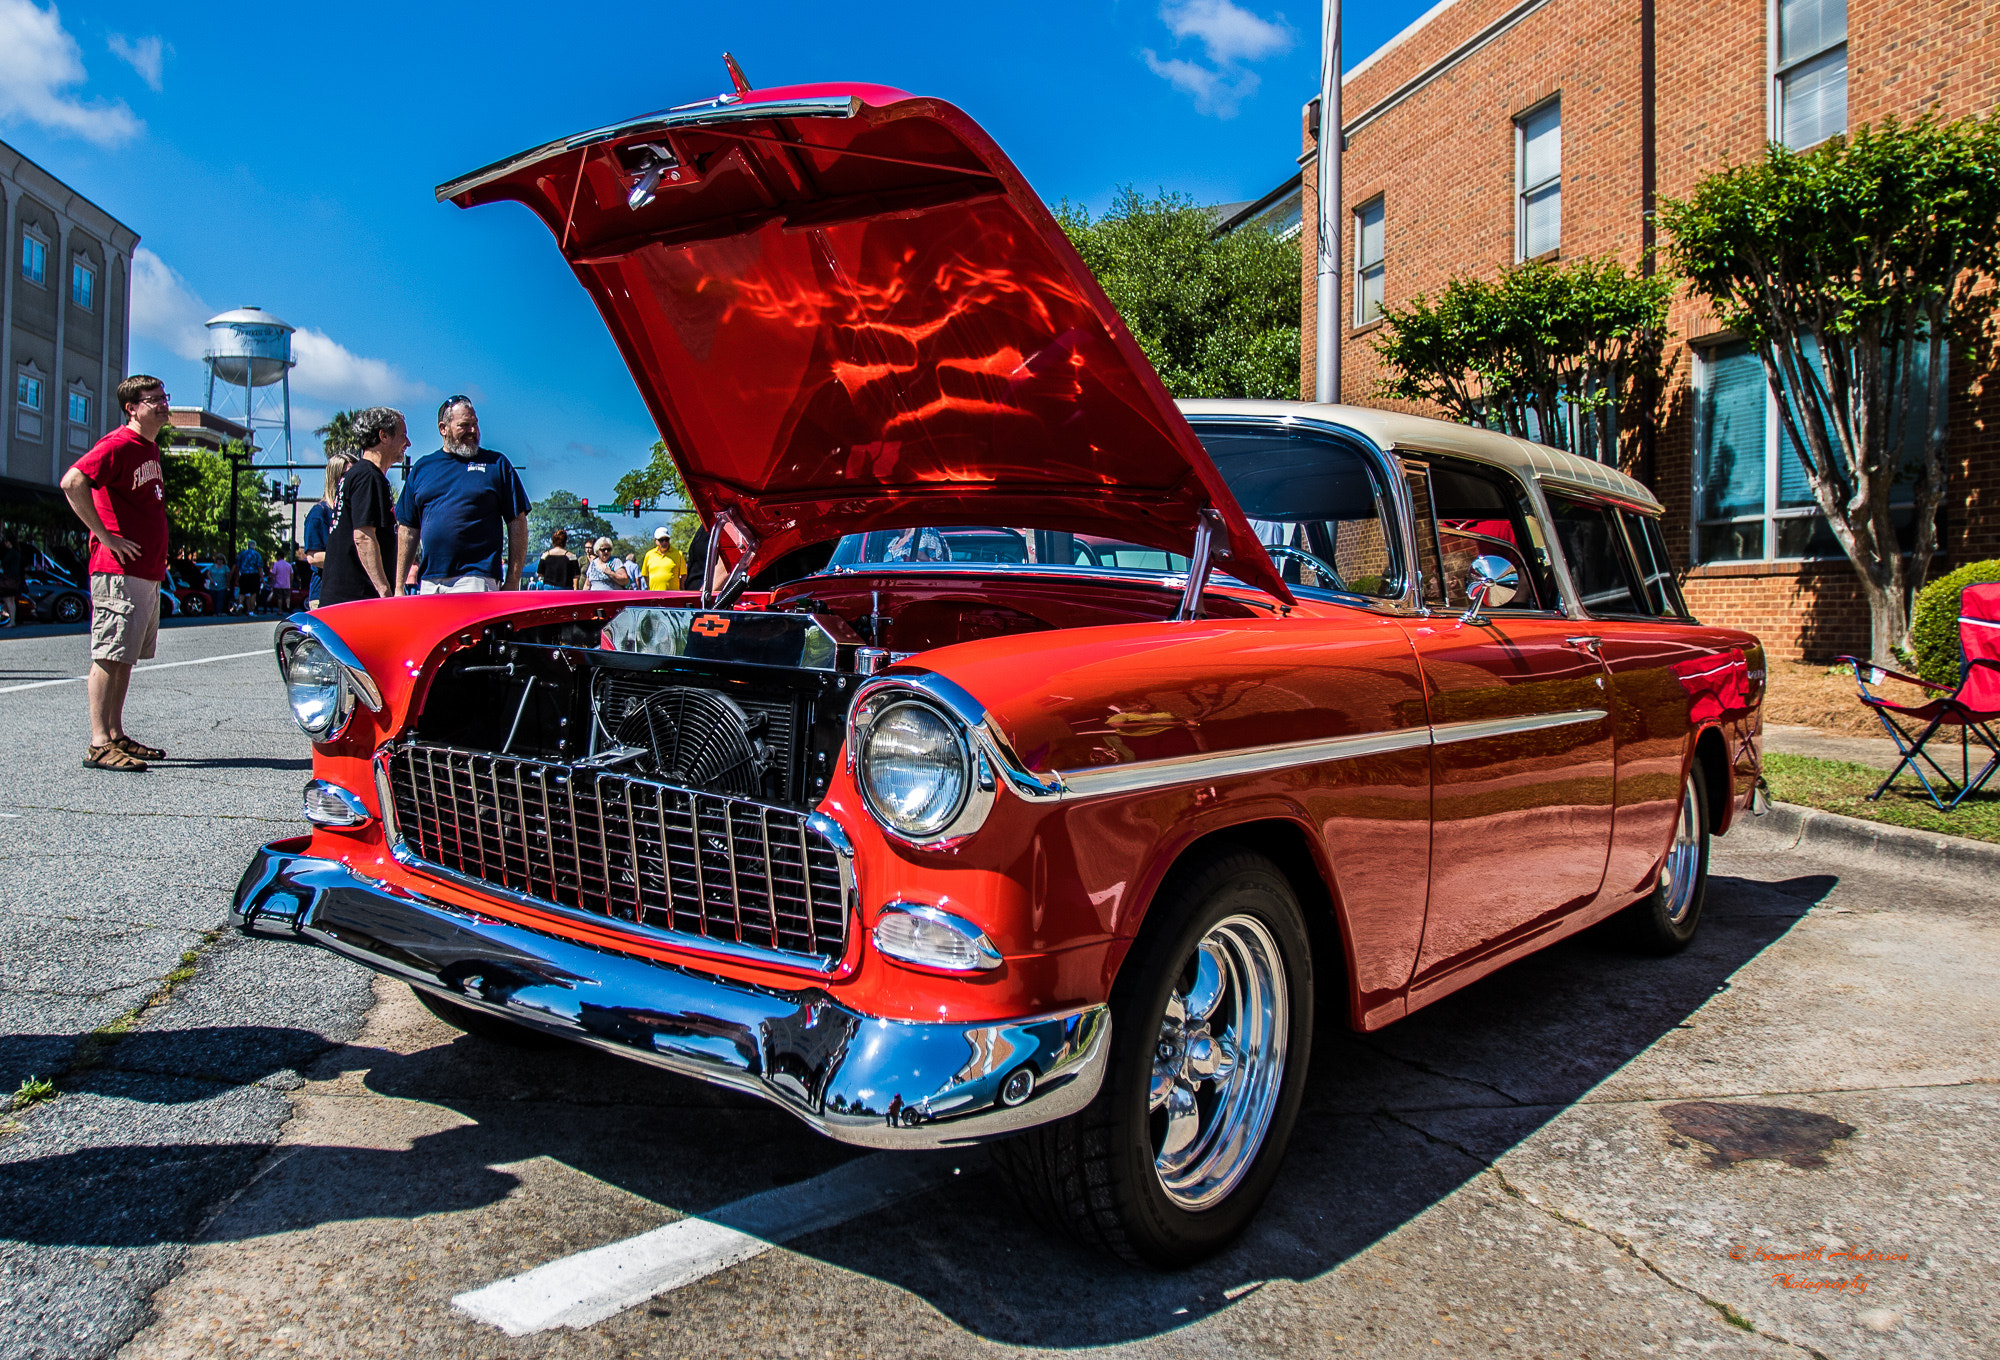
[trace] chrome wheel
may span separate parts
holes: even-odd
[[[1685,785],[1673,841],[1662,863],[1659,882],[1660,909],[1668,923],[1677,926],[1685,920],[1694,904],[1701,870],[1701,807],[1694,779],[1691,775]]]
[[[1249,915],[1232,915],[1214,925],[1197,944],[1167,1000],[1152,1067],[1149,1104],[1156,1172],[1169,1200],[1185,1210],[1200,1210],[1226,1197],[1247,1172],[1265,1141],[1285,1072],[1291,1013],[1284,965],[1274,939],[1263,924]]]

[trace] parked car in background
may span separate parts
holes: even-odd
[[[180,612],[188,616],[199,617],[217,613],[216,598],[200,565],[183,559],[177,559],[169,564],[167,593],[175,597]]]
[[[295,720],[315,745],[303,833],[259,850],[237,888],[233,921],[249,935],[323,945],[406,983],[446,1022],[501,1042],[550,1033],[765,1098],[831,1137],[884,1150],[991,1142],[997,1164],[1041,1221],[1125,1258],[1172,1267],[1216,1251],[1246,1226],[1273,1183],[1298,1111],[1320,1017],[1369,1032],[1607,917],[1648,952],[1684,948],[1701,922],[1710,842],[1759,800],[1764,653],[1754,636],[1693,621],[1667,569],[1656,498],[1617,470],[1487,431],[1384,412],[1290,402],[1173,402],[1041,200],[984,133],[955,107],[875,86],[828,85],[728,95],[528,151],[439,190],[460,206],[513,199],[541,216],[604,316],[732,571],[717,590],[616,598],[488,593],[349,603],[287,619],[274,642]],[[761,567],[835,540],[826,568],[764,592],[744,588]]]
[[[79,585],[77,580],[56,570],[44,560],[38,565],[25,570],[23,578],[22,606],[33,621],[72,624],[88,621],[91,611],[91,602],[87,584]]]

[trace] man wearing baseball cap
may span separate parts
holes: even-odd
[[[679,590],[686,572],[686,558],[672,542],[669,527],[661,524],[654,531],[654,545],[645,555],[640,567],[643,588],[650,590]]]

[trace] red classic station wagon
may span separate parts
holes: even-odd
[[[701,593],[443,595],[340,605],[287,620],[276,647],[296,719],[316,745],[303,835],[266,846],[242,878],[234,918],[252,936],[317,943],[403,981],[451,1025],[491,1038],[556,1035],[770,1099],[831,1138],[886,1150],[984,1142],[1039,1218],[1129,1259],[1174,1266],[1215,1250],[1245,1226],[1271,1185],[1300,1105],[1316,1013],[1372,1031],[1530,952],[1616,914],[1639,948],[1678,950],[1700,924],[1709,842],[1758,801],[1764,655],[1755,638],[1689,619],[1670,570],[1652,494],[1615,470],[1487,431],[1376,411],[1285,402],[1173,402],[1043,204],[984,132],[952,106],[881,87],[833,85],[735,93],[548,144],[442,187],[462,207],[512,199],[538,215],[605,318],[713,536]]]

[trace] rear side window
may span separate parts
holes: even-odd
[[[1662,617],[1686,619],[1690,617],[1678,587],[1657,517],[1621,510],[1619,515],[1635,559],[1645,602],[1652,612]]]
[[[1550,493],[1548,501],[1563,556],[1585,609],[1594,616],[1651,616],[1656,612],[1643,604],[1639,573],[1619,520],[1619,510]]]

